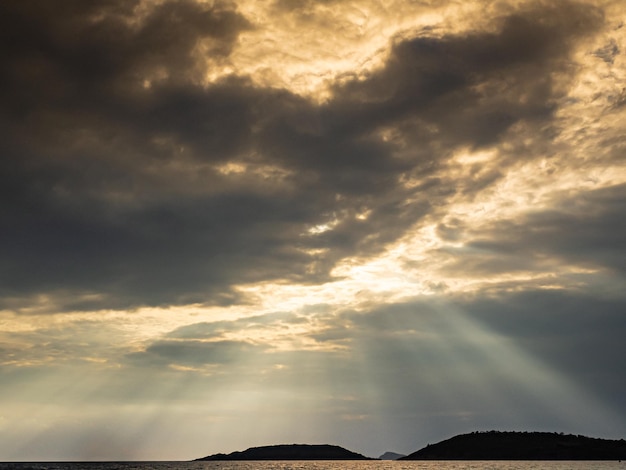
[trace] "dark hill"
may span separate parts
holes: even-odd
[[[577,435],[568,435],[544,432],[506,432],[490,431],[459,435],[426,447],[399,460],[626,460],[626,440],[609,440],[593,438]]]
[[[196,460],[203,461],[226,460],[372,460],[367,457],[350,451],[341,447],[332,445],[316,445],[293,444],[289,445],[278,445],[250,448],[244,451],[239,451],[228,454],[215,454]]]

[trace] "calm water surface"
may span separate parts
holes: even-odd
[[[626,470],[626,462],[561,461],[557,462],[549,461],[422,461],[418,462],[382,461],[276,461],[268,462],[251,461],[247,462],[110,462],[64,463],[60,462],[46,463],[42,462],[30,463],[0,463],[0,470],[258,470],[403,470],[538,470],[542,469],[551,470]]]

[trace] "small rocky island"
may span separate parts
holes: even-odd
[[[397,460],[401,458],[406,456],[406,455],[393,452],[389,451],[388,451],[378,457],[379,460]]]
[[[372,460],[362,455],[334,445],[318,445],[292,444],[290,445],[278,445],[258,447],[253,447],[243,451],[239,451],[228,454],[219,453],[195,460],[200,461],[266,460]]]
[[[559,433],[539,432],[511,432],[489,431],[459,435],[426,447],[399,460],[626,460],[626,443],[624,439],[612,440],[593,438],[584,436]]]

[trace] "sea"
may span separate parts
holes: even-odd
[[[0,463],[0,470],[619,470],[626,470],[626,462],[610,461],[250,461],[222,462],[161,462],[10,462]]]

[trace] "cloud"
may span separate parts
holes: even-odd
[[[10,60],[3,76],[11,88],[22,90],[8,103],[22,105],[25,98],[30,98],[29,105],[36,106],[59,104],[81,106],[75,100],[81,99],[107,110],[102,94],[110,96],[133,94],[154,82],[187,83],[201,80],[202,65],[200,51],[212,59],[228,57],[239,33],[251,27],[250,23],[228,5],[218,2],[212,6],[187,0],[168,1],[147,7],[136,1],[126,2],[103,0],[81,5],[80,2],[70,2],[61,7],[34,0],[3,7],[3,54]]]
[[[147,347],[144,353],[135,353],[130,356],[135,360],[154,361],[159,364],[168,365],[166,364],[188,366],[212,364],[226,364],[231,362],[235,362],[245,354],[251,354],[253,350],[260,350],[260,348],[247,342],[227,341],[166,341],[162,341],[156,342]]]
[[[37,8],[31,2],[8,8],[4,21],[13,25],[4,32],[23,45],[9,53],[2,87],[10,103],[2,119],[9,124],[3,143],[6,157],[0,169],[6,201],[2,208],[2,306],[18,310],[43,294],[51,311],[76,310],[198,303],[224,305],[244,301],[235,286],[274,279],[307,284],[328,281],[337,262],[349,256],[372,256],[406,232],[408,227],[443,208],[457,191],[473,195],[501,177],[497,166],[473,181],[462,181],[449,172],[450,156],[459,147],[497,146],[504,139],[526,139],[534,128],[550,121],[562,90],[562,74],[575,39],[598,28],[603,18],[597,9],[572,2],[565,10],[542,6],[522,9],[500,19],[492,31],[445,35],[424,31],[414,36],[397,36],[385,65],[364,79],[353,78],[332,87],[332,99],[319,105],[284,90],[257,87],[246,77],[231,76],[208,84],[201,78],[216,64],[204,64],[200,56],[226,62],[239,34],[253,26],[235,9],[219,4],[214,7],[183,1],[162,3],[145,10],[111,2],[75,7],[71,12]],[[83,42],[67,42],[69,33],[82,35]],[[36,71],[39,66],[52,70],[44,75]]]
[[[285,327],[290,324],[295,324],[306,323],[307,319],[294,313],[288,312],[277,312],[267,314],[241,318],[236,320],[230,320],[196,323],[191,324],[180,327],[167,334],[167,337],[181,339],[207,339],[219,337],[225,333],[239,332],[259,328]]]
[[[603,188],[564,195],[544,210],[537,209],[529,211],[517,218],[487,222],[481,227],[464,227],[465,246],[459,250],[450,250],[451,260],[447,268],[451,272],[459,272],[481,274],[493,274],[517,271],[527,271],[544,272],[548,266],[560,265],[565,268],[575,266],[585,269],[616,271],[622,278],[625,269],[623,232],[625,186],[621,184]]]

